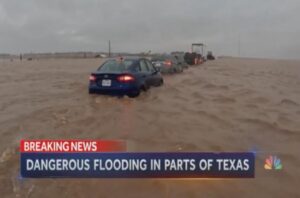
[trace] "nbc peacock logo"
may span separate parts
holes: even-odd
[[[268,156],[270,157],[266,158],[264,168],[267,170],[273,170],[271,169],[277,170],[281,170],[283,167],[280,159],[276,156]]]

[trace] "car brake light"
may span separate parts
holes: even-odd
[[[90,75],[89,78],[90,81],[95,81],[96,79],[97,78],[93,75]]]
[[[122,75],[118,77],[117,80],[121,82],[131,82],[135,80],[135,78],[133,76],[129,75]]]
[[[173,63],[169,60],[167,60],[163,63],[167,66],[171,66],[172,64]]]

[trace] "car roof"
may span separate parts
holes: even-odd
[[[125,60],[131,60],[135,61],[142,60],[149,60],[147,58],[138,56],[118,56],[119,57],[108,58],[107,61],[112,60],[117,60],[121,58],[122,57],[124,61]]]

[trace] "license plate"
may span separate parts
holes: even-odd
[[[102,86],[108,87],[111,86],[111,80],[102,80]]]

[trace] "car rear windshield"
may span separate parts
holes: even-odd
[[[98,68],[98,71],[105,72],[120,72],[129,71],[130,67],[133,65],[134,61],[132,60],[126,60],[120,61],[114,60],[110,60],[108,61],[107,61],[102,65]]]
[[[158,61],[164,61],[168,58],[164,57],[156,57],[152,58],[152,60],[153,62]]]
[[[159,57],[156,57],[152,58],[152,62],[161,61],[171,60],[174,61],[176,60],[175,57],[169,56],[163,56]]]

